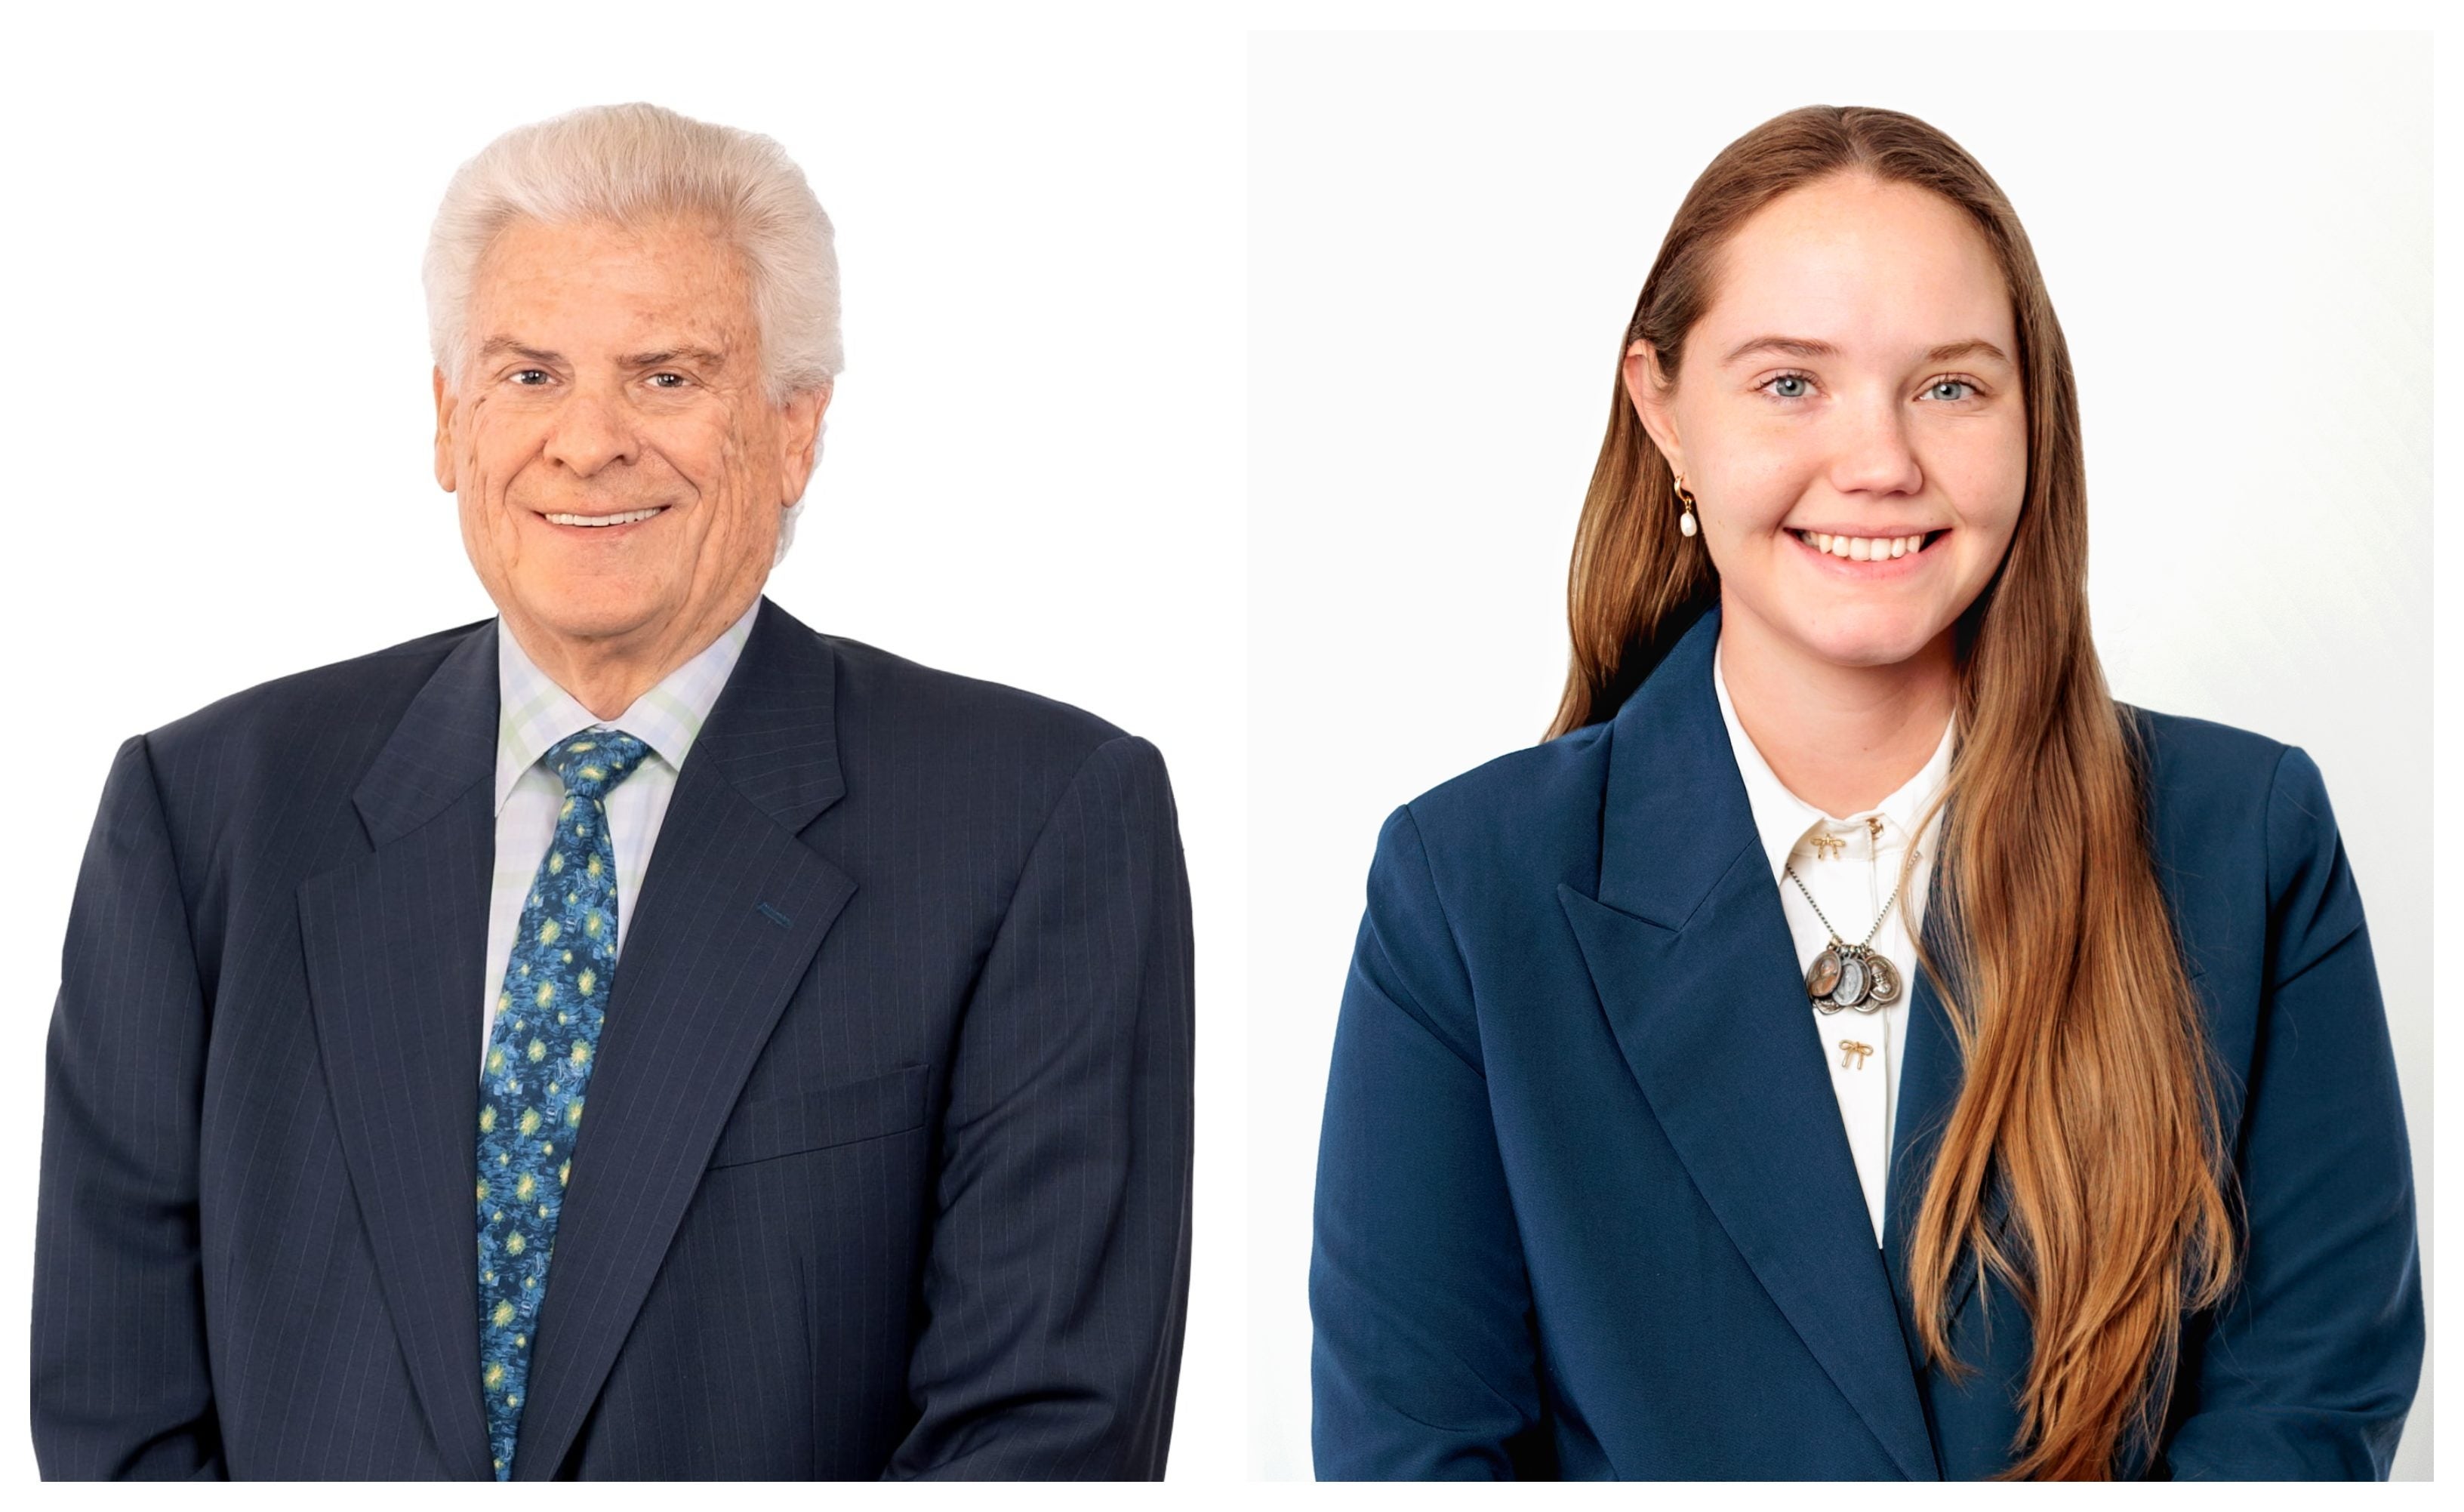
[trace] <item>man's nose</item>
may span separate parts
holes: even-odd
[[[566,467],[577,475],[587,477],[612,463],[630,463],[638,459],[641,445],[627,408],[617,395],[589,385],[575,388],[559,407],[544,447],[547,459]]]

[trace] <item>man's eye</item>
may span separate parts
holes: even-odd
[[[649,382],[655,386],[666,388],[683,387],[687,381],[682,375],[670,372],[662,372],[650,375]]]
[[[549,375],[542,370],[535,368],[530,368],[517,371],[509,376],[517,384],[524,386],[536,386],[548,381]]]

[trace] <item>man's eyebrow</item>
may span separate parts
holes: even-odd
[[[622,364],[628,367],[654,367],[678,362],[697,363],[709,367],[724,367],[725,354],[712,348],[691,345],[680,345],[656,351],[630,355],[620,360]]]
[[[1764,336],[1750,340],[1727,354],[1723,364],[1732,363],[1749,355],[1769,352],[1813,360],[1837,356],[1837,348],[1830,343],[1815,340],[1774,336]],[[2010,365],[2009,357],[1995,344],[1980,338],[1940,344],[1928,349],[1922,359],[1927,362],[1948,362],[1970,356],[1984,356]]]
[[[559,353],[530,347],[506,337],[495,337],[485,342],[479,350],[479,357],[484,360],[502,355],[516,356],[528,361],[549,364],[561,363],[563,360]]]

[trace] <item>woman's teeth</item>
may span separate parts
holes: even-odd
[[[545,517],[554,523],[596,528],[618,525],[649,518],[661,512],[661,506],[642,510],[603,516],[590,516],[569,514],[548,514]]]
[[[1794,536],[1817,551],[1849,560],[1874,560],[1895,559],[1923,549],[1926,537],[1922,533],[1903,537],[1864,537],[1828,535],[1816,532],[1795,531]]]

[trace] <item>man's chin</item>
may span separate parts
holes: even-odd
[[[517,607],[526,628],[566,644],[597,643],[636,638],[654,632],[672,614],[672,608],[654,593],[609,584],[587,588],[566,587],[553,591],[517,593]]]

